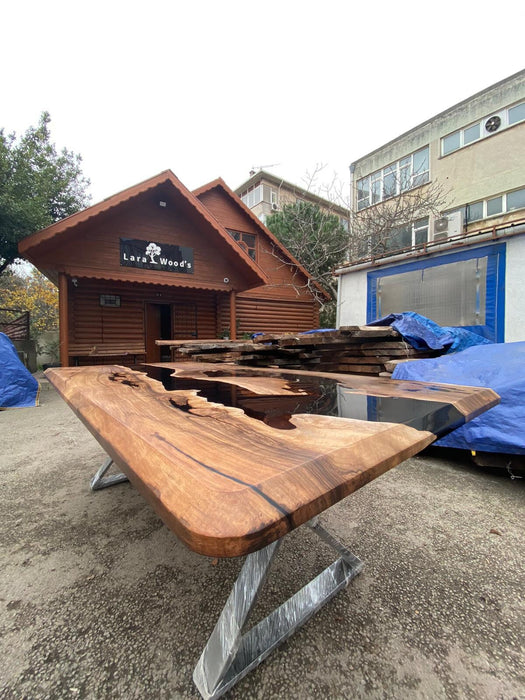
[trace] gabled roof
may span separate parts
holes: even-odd
[[[228,186],[221,177],[193,191],[193,193],[197,198],[206,193],[214,189],[222,189],[227,196],[234,202],[236,206],[242,210],[266,237],[270,239],[273,245],[281,251],[283,255],[289,259],[291,264],[303,273],[307,279],[310,279],[319,291],[328,301],[331,297],[322,286],[317,283],[299,261],[295,259],[292,255],[278,239],[242,201]]]
[[[163,185],[167,184],[173,187],[188,203],[198,214],[208,227],[214,231],[235,254],[239,258],[247,273],[261,284],[268,283],[268,276],[233,239],[222,225],[215,219],[194,194],[189,191],[171,170],[165,170],[157,175],[105,199],[101,202],[76,213],[22,239],[19,244],[19,251],[22,256],[29,257],[33,249],[57,237],[62,236],[77,226],[113,209],[134,198]]]

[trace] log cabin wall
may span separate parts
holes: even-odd
[[[264,226],[258,224],[245,212],[242,204],[235,202],[220,186],[197,195],[205,206],[226,229],[256,235],[256,262],[270,277],[272,283],[241,292],[237,296],[237,330],[239,334],[258,332],[272,333],[305,331],[319,326],[319,306],[305,286],[307,280],[303,273],[282,262],[283,253],[279,251],[277,257],[273,241],[265,232]]]
[[[118,358],[119,364],[132,364],[147,357],[148,361],[161,361],[161,351],[153,342],[162,336],[161,332],[148,336],[148,314],[153,308],[161,306],[166,308],[170,316],[169,331],[165,338],[195,338],[205,339],[218,337],[220,330],[218,308],[222,306],[228,310],[228,295],[209,291],[176,289],[164,286],[126,285],[98,280],[79,278],[76,287],[69,283],[69,354],[73,364],[82,365],[109,362],[108,357],[118,357],[120,348],[129,354]],[[116,307],[100,306],[100,295],[118,296],[120,305]],[[229,324],[227,313],[220,323],[226,328]]]
[[[319,324],[319,316],[317,306],[307,301],[294,301],[274,299],[241,298],[239,294],[237,305],[238,337],[257,332],[267,333],[298,332],[317,328]]]

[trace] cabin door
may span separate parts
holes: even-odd
[[[152,362],[169,361],[171,357],[169,346],[159,346],[154,342],[159,339],[166,340],[172,339],[171,315],[171,304],[165,304],[147,303],[145,308],[146,324],[146,341],[145,345],[146,351],[146,362]]]
[[[198,338],[197,318],[197,307],[193,304],[173,304],[173,339],[194,339]]]

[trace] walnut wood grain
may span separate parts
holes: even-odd
[[[403,425],[303,414],[292,416],[293,430],[280,430],[245,415],[242,410],[209,402],[192,390],[166,391],[161,384],[140,373],[118,366],[95,366],[46,370],[46,376],[133,484],[153,506],[167,525],[194,551],[211,556],[229,557],[247,554],[269,544],[431,443],[436,435]],[[498,401],[491,390],[461,389],[445,392],[444,401],[456,400],[465,410],[470,400],[475,413]],[[431,389],[432,399],[439,402],[439,389]],[[193,371],[183,363],[175,369],[180,372]],[[387,384],[398,385],[419,384],[386,380]],[[278,392],[278,382],[270,385]]]

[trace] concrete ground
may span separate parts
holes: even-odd
[[[127,483],[96,493],[89,492],[89,479],[105,458],[103,450],[49,385],[41,394],[41,407],[0,412],[1,535],[0,574],[0,699],[155,698],[198,698],[191,674],[240,568],[241,560],[214,560],[191,553],[167,529],[140,495]],[[525,480],[475,467],[465,460],[454,461],[441,450],[411,459],[324,513],[320,521],[365,562],[364,572],[276,652],[235,687],[227,698],[257,698],[476,699],[525,698],[524,609]],[[301,528],[286,539],[259,603],[262,613],[268,612],[333,560],[312,532]]]

